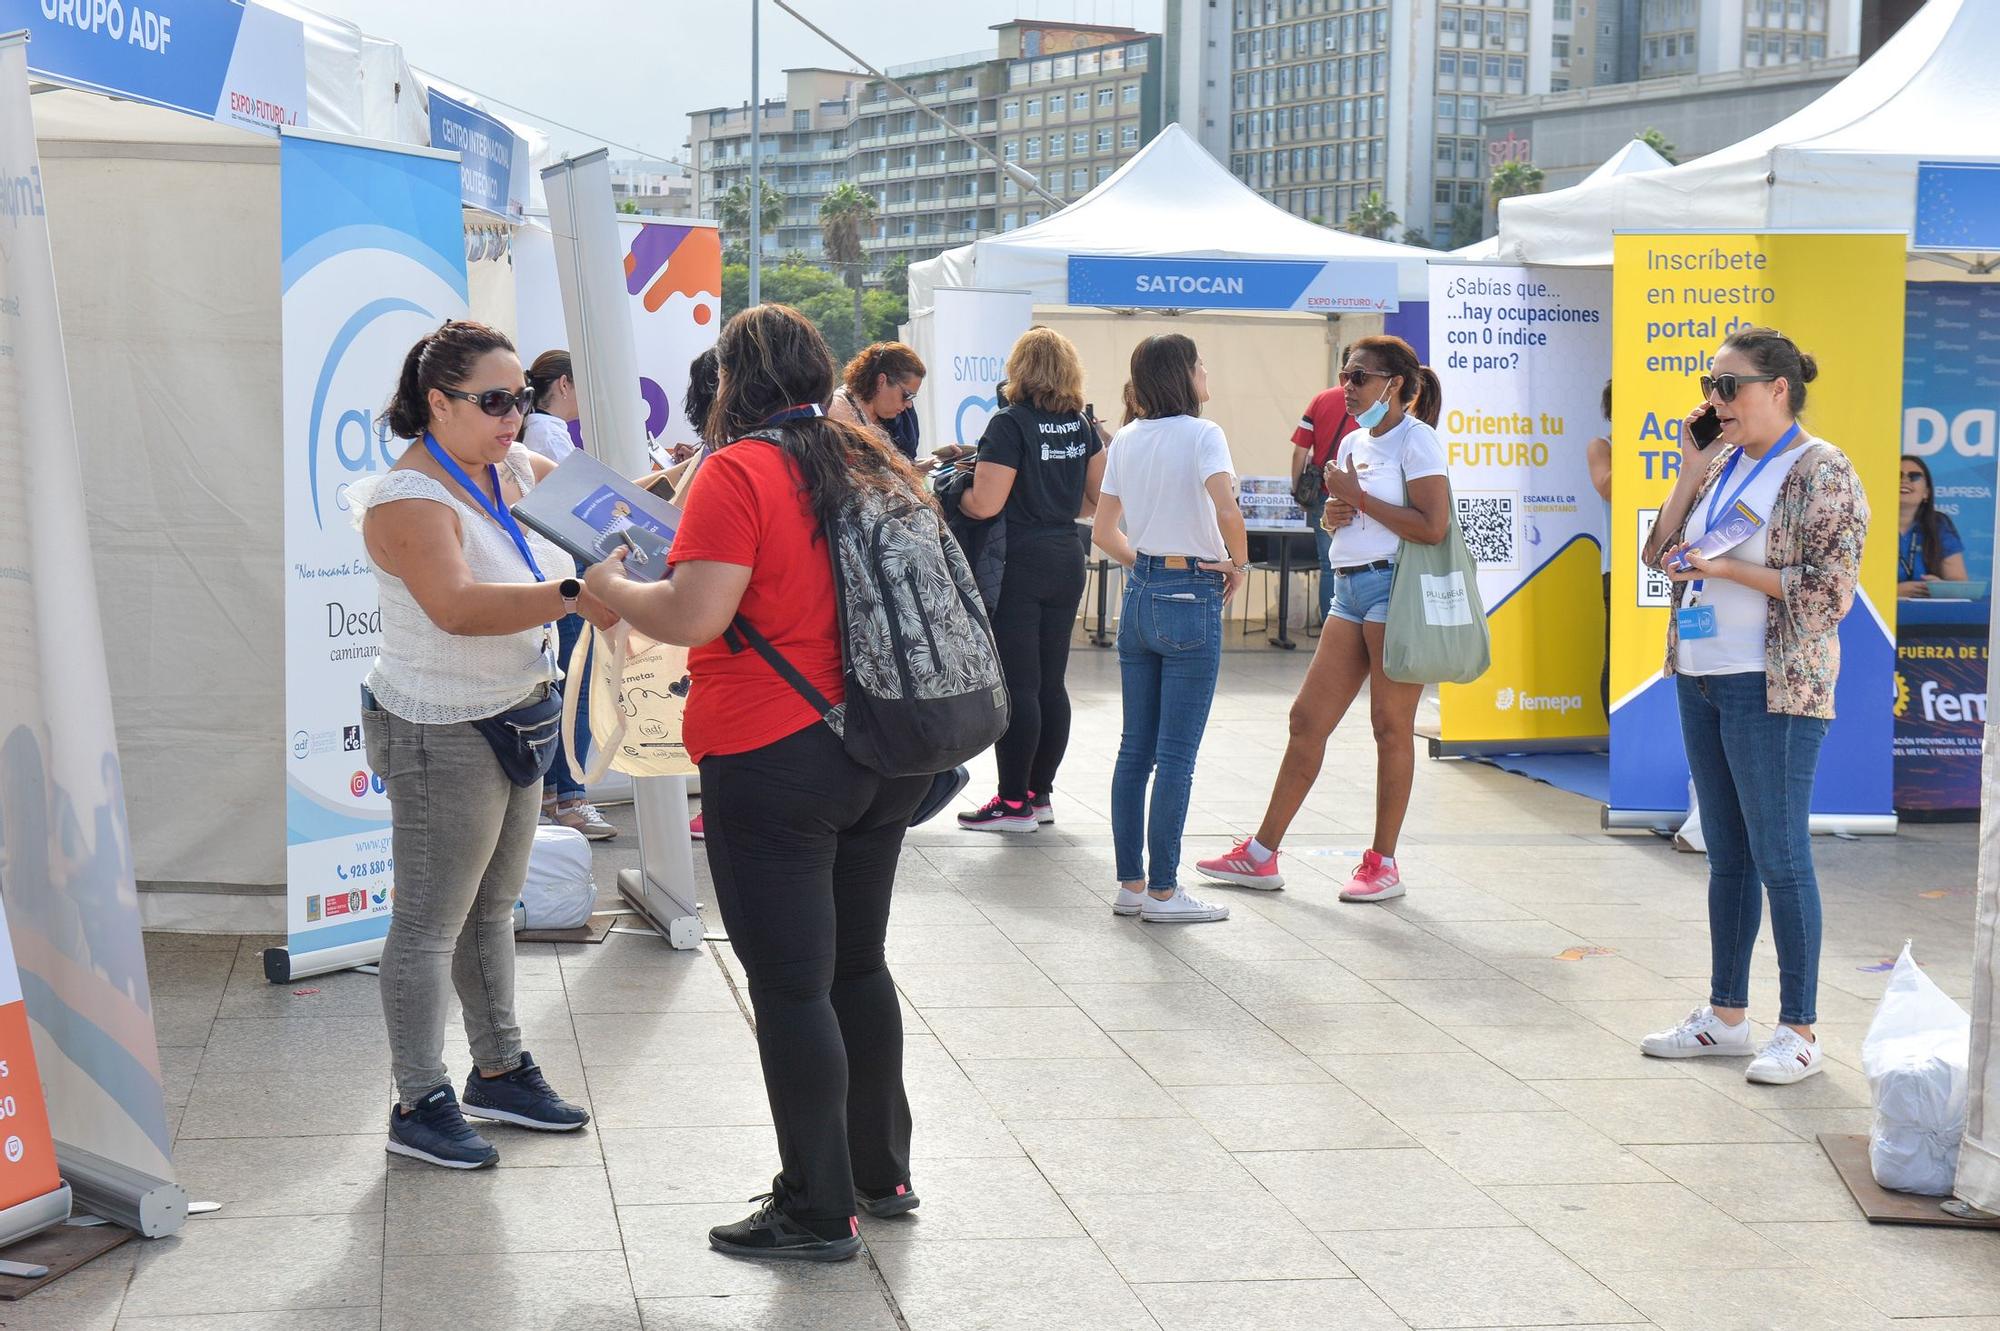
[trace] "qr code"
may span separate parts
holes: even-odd
[[[1670,607],[1672,603],[1672,583],[1664,573],[1641,562],[1638,566],[1638,580],[1636,604],[1642,607]],[[1644,551],[1659,513],[1659,509],[1642,509],[1637,512],[1637,549]]]
[[[1514,495],[1478,495],[1462,494],[1455,497],[1457,514],[1467,547],[1477,566],[1483,569],[1510,569],[1518,567],[1516,500]]]

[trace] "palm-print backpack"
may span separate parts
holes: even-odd
[[[825,533],[837,594],[846,690],[845,702],[833,706],[785,657],[739,615],[724,638],[732,650],[754,649],[821,714],[855,762],[885,776],[931,775],[957,767],[991,746],[1007,730],[1010,703],[994,640],[970,567],[939,513],[917,494],[891,495],[859,487],[843,507],[833,530]],[[770,429],[745,436],[782,447],[782,436]]]

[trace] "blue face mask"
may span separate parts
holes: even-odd
[[[1367,409],[1355,418],[1358,425],[1365,429],[1372,429],[1387,416],[1389,405],[1386,393],[1383,398]]]

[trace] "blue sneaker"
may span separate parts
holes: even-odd
[[[391,1107],[386,1151],[452,1169],[477,1169],[497,1163],[500,1153],[465,1122],[449,1084],[440,1086],[422,1098],[413,1112],[405,1114],[399,1104]]]
[[[465,1112],[476,1118],[501,1121],[541,1131],[564,1132],[582,1128],[591,1120],[588,1111],[565,1101],[554,1092],[527,1050],[521,1051],[519,1068],[498,1078],[483,1078],[476,1070],[468,1076],[463,1098]]]

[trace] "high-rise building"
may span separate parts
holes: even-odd
[[[1226,163],[1229,154],[1230,8],[1221,0],[1166,0],[1163,27],[1163,123],[1177,123],[1213,156]]]
[[[1862,4],[1857,0],[1641,0],[1639,79],[1691,74],[1709,74],[1848,56],[1858,52]]]
[[[799,250],[817,254],[822,246],[817,211],[820,200],[848,175],[849,131],[863,76],[850,71],[805,68],[787,70],[785,96],[764,99],[761,124],[762,177],[784,200],[783,218],[776,230],[764,232],[763,247],[768,254]],[[722,201],[736,185],[749,186],[751,154],[750,110],[747,103],[734,108],[716,107],[690,113],[689,160],[697,182],[693,197],[698,216],[719,220]]]
[[[1384,234],[1398,240],[1410,231],[1440,244],[1449,238],[1455,208],[1481,205],[1487,174],[1481,119],[1488,99],[1549,91],[1557,63],[1555,0],[1516,0],[1435,4],[1425,0],[1232,0],[1230,158],[1231,171],[1274,203],[1298,215],[1340,225],[1375,196],[1399,219]],[[1566,34],[1574,41],[1577,15],[1573,10]]]

